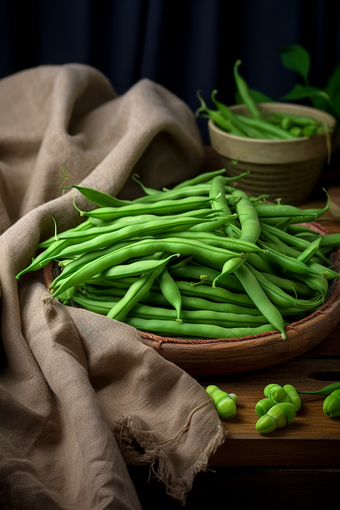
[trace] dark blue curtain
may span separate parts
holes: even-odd
[[[250,86],[259,90],[276,100],[291,89],[299,78],[295,73],[284,68],[279,57],[278,47],[290,44],[300,44],[310,52],[312,65],[309,79],[313,85],[323,87],[340,57],[340,3],[326,0],[96,0],[32,0],[28,1],[0,0],[0,78],[21,70],[43,64],[85,63],[96,67],[107,76],[118,93],[123,93],[141,78],[147,77],[163,85],[181,98],[195,111],[199,105],[195,92],[199,89],[208,102],[211,91],[215,88],[219,91],[219,99],[229,104],[234,104],[235,85],[232,71],[235,60],[239,58],[243,61],[240,71]],[[209,144],[205,119],[197,119],[204,141]]]

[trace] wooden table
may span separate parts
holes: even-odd
[[[196,378],[203,387],[215,384],[225,391],[236,393],[239,398],[238,410],[234,419],[223,421],[229,437],[210,459],[209,471],[198,475],[185,507],[191,509],[201,507],[208,509],[223,508],[234,505],[242,509],[253,508],[257,503],[260,508],[289,509],[311,509],[329,506],[339,507],[340,483],[340,418],[330,419],[323,412],[323,397],[301,395],[302,406],[293,423],[268,435],[261,435],[254,429],[257,418],[254,408],[257,401],[264,397],[263,390],[268,383],[291,384],[301,391],[314,391],[340,379],[340,322],[332,333],[317,346],[300,357],[264,370],[243,374]],[[148,468],[133,467],[129,469],[144,509],[159,508],[165,509],[181,508],[179,504],[169,499],[161,484],[147,484]],[[322,217],[328,219],[322,224],[331,232],[340,232],[340,223],[327,213]],[[321,207],[325,202],[311,202],[304,207]]]

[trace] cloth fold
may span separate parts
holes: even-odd
[[[97,70],[80,64],[69,64],[64,66],[43,66],[21,72],[0,81],[0,272],[1,338],[4,354],[0,377],[0,502],[19,509],[137,509],[141,506],[125,465],[147,462],[156,476],[163,480],[169,495],[184,504],[197,472],[205,470],[210,456],[226,438],[226,432],[204,389],[184,371],[164,359],[143,341],[138,331],[127,325],[81,309],[66,306],[54,299],[45,287],[41,270],[15,278],[30,262],[40,241],[54,234],[54,220],[59,231],[75,226],[82,220],[73,203],[74,198],[80,210],[88,210],[95,207],[74,189],[62,189],[72,184],[79,184],[126,198],[133,198],[142,194],[139,186],[130,176],[136,172],[145,185],[161,189],[198,174],[204,162],[203,147],[193,114],[181,100],[159,85],[146,79],[137,83],[122,96],[118,96],[106,77]]]

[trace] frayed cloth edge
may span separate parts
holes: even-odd
[[[149,476],[149,482],[153,479],[160,481],[165,485],[166,493],[175,500],[181,502],[182,506],[185,506],[188,495],[192,487],[195,478],[199,472],[206,472],[210,458],[221,444],[226,440],[228,433],[225,429],[221,420],[216,432],[209,442],[204,451],[202,451],[194,464],[183,474],[178,474],[170,458],[172,453],[179,442],[183,434],[188,430],[188,426],[184,425],[183,429],[173,438],[160,444],[158,437],[151,431],[145,430],[137,417],[128,416],[116,429],[115,433],[124,459],[127,464],[134,465],[146,464],[150,465]],[[139,451],[139,446],[142,451]]]

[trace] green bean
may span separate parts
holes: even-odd
[[[137,317],[149,320],[155,319],[162,320],[171,320],[183,323],[206,324],[214,325],[228,328],[235,327],[242,327],[242,325],[247,324],[247,327],[254,327],[268,324],[267,319],[262,315],[254,315],[240,314],[226,313],[208,310],[182,310],[181,315],[181,321],[176,321],[177,314],[176,310],[146,305],[140,305],[136,304],[131,310],[131,315]]]
[[[311,260],[307,262],[307,266],[311,269],[314,274],[317,274],[323,276],[328,280],[332,280],[339,277],[340,275],[339,273],[318,263]]]
[[[45,256],[49,257],[54,258],[55,254],[56,254],[64,247],[71,244],[64,239],[63,241],[55,241],[51,244],[47,250],[39,254],[36,258],[32,260],[31,264],[16,275],[16,279],[18,279],[24,274],[31,271],[35,271],[40,269],[44,267],[49,263],[49,258],[47,261]]]
[[[288,225],[287,230],[287,232],[295,237],[299,236],[300,234],[303,235],[314,237],[314,238],[319,236],[319,234],[308,227],[301,225],[298,224],[294,225]]]
[[[274,266],[258,254],[248,254],[248,256],[247,260],[253,267],[261,272],[270,274],[275,275],[276,275],[275,268],[275,266]]]
[[[268,234],[269,233],[274,235],[278,237],[284,243],[297,248],[301,251],[303,251],[309,246],[309,242],[305,240],[298,238],[294,235],[292,235],[287,232],[285,232],[270,225],[262,225],[262,231]],[[330,264],[329,260],[317,249],[316,253],[327,265],[331,265]]]
[[[246,267],[254,276],[266,294],[273,304],[279,307],[294,307],[302,309],[312,309],[316,306],[321,305],[323,300],[319,299],[318,303],[312,300],[304,300],[295,298],[291,296],[285,292],[279,287],[271,282],[261,273],[248,264],[247,263]]]
[[[217,90],[212,90],[211,98],[215,105],[218,109],[224,118],[231,121],[243,134],[243,136],[254,138],[260,138],[259,133],[255,130],[239,121],[236,115],[224,104],[220,102],[216,99]]]
[[[117,208],[111,207],[104,207],[92,210],[87,212],[78,210],[82,216],[94,217],[102,219],[114,219],[128,215],[138,215],[144,212],[155,213],[162,215],[170,214],[175,212],[188,211],[194,210],[214,199],[203,197],[189,197],[179,200],[166,200],[155,203],[144,203],[146,204],[135,203]]]
[[[113,305],[113,306],[107,314],[107,317],[120,321],[123,321],[129,312],[150,290],[155,280],[158,278],[167,262],[167,260],[163,260],[163,266],[159,269],[156,270],[151,273],[143,275],[128,289],[124,297],[120,299],[121,300]]]
[[[219,218],[219,219],[212,221],[194,225],[187,230],[187,232],[209,232],[217,230],[224,226],[227,223],[232,219],[236,219],[237,218],[237,214],[232,214],[232,215]]]
[[[212,179],[210,187],[210,198],[212,199],[215,197],[216,200],[211,200],[211,208],[216,211],[218,215],[223,216],[228,216],[232,215],[232,213],[227,202],[225,195],[225,179],[221,176],[217,176]],[[232,227],[237,225],[236,220],[231,220],[228,224],[224,226],[224,230],[228,235],[233,232]]]
[[[269,281],[287,292],[291,292],[292,294],[296,295],[310,296],[311,292],[310,287],[303,283],[304,279],[311,277],[304,275],[302,282],[290,279],[284,278],[279,276],[264,272],[263,275]],[[315,275],[312,275],[313,279],[315,277],[327,282],[323,277],[319,277]]]
[[[315,306],[314,308],[306,309],[302,309],[295,307],[281,307],[277,306],[277,308],[281,314],[283,318],[289,318],[289,322],[296,322],[308,316],[309,316],[316,311],[319,307],[320,306]],[[291,319],[293,318],[294,320]]]
[[[323,191],[326,193],[327,199],[326,204],[324,208],[315,208],[309,209],[311,208],[302,209],[304,215],[311,215],[315,214],[316,218],[318,218],[327,212],[329,208],[330,202],[330,198],[328,193],[323,187]]]
[[[132,178],[135,182],[139,184],[146,195],[149,196],[158,195],[160,192],[161,191],[153,188],[147,187],[144,185],[138,180],[139,176],[138,174],[134,173],[133,175],[132,173]]]
[[[260,217],[261,226],[266,225],[274,226],[279,229],[284,230],[288,225],[300,223],[307,223],[315,220],[315,215],[302,215],[300,216],[289,216],[284,218],[277,216]]]
[[[318,250],[322,239],[321,236],[317,239],[313,240],[297,258],[297,260],[299,260],[305,263],[309,261],[312,257]]]
[[[332,249],[338,246],[340,246],[340,233],[333,233],[329,234],[326,234],[322,236],[321,241],[321,247],[331,247]]]
[[[244,264],[234,272],[245,289],[248,295],[255,305],[268,320],[268,321],[273,327],[281,333],[283,341],[286,339],[286,334],[284,330],[284,322],[281,314],[271,301],[269,299],[261,287],[257,279],[251,271]]]
[[[98,235],[110,232],[114,232],[132,224],[139,223],[143,223],[149,221],[156,220],[162,218],[160,216],[152,215],[141,215],[139,216],[135,216],[129,217],[119,218],[113,221],[107,222],[101,226],[93,226],[80,234],[83,239],[87,237],[93,238]],[[79,233],[72,230],[68,230],[59,234],[59,240],[72,239],[75,243],[80,237]],[[54,238],[52,237],[39,244],[38,248],[47,248],[50,244],[54,242]],[[173,219],[179,216],[167,216],[166,219]]]
[[[306,211],[290,205],[282,205],[270,203],[255,203],[254,207],[261,221],[265,218],[278,217],[292,217],[296,216],[300,218],[301,217],[308,217],[310,221],[317,218],[317,214],[316,210],[311,210],[307,214]]]
[[[124,297],[127,291],[133,283],[138,280],[137,276],[132,283],[123,287],[112,286],[107,288],[96,289],[98,283],[94,280],[93,282],[89,281],[91,283],[86,283],[83,293],[86,296],[92,299],[100,301],[109,301],[115,298],[119,298]]]
[[[232,196],[240,199],[236,204],[236,210],[240,219],[241,227],[241,235],[237,242],[240,243],[256,243],[261,230],[257,212],[246,193],[241,190],[233,190]],[[248,248],[247,252],[243,258],[236,259],[225,263],[219,276],[216,277],[213,282],[213,286],[214,288],[219,279],[225,274],[229,274],[238,271],[247,258],[250,252],[254,252],[254,250],[249,250]]]
[[[291,257],[285,255],[272,249],[267,249],[267,245],[261,241],[258,241],[259,246],[263,248],[266,252],[260,255],[262,257],[271,263],[293,273],[300,274],[315,274],[322,275],[322,272],[298,260]],[[324,271],[327,268],[323,268]]]
[[[204,183],[200,184],[197,184],[193,186],[188,186],[177,189],[167,190],[169,189],[164,188],[156,193],[155,194],[147,195],[134,199],[134,203],[150,203],[165,199],[170,199],[175,200],[185,198],[191,196],[203,196],[209,194],[209,185]]]
[[[193,178],[183,181],[175,186],[174,186],[173,190],[177,190],[185,187],[194,186],[198,184],[200,184],[210,180],[219,175],[225,174],[226,170],[225,168],[222,169],[208,172],[202,173],[198,175]]]
[[[178,287],[172,277],[169,273],[167,266],[165,266],[162,272],[158,278],[160,289],[163,295],[167,300],[174,308],[177,314],[176,321],[181,322],[182,298]]]
[[[196,110],[195,114],[196,118],[200,112],[206,112],[208,117],[210,117],[218,127],[227,132],[236,136],[245,137],[245,133],[236,127],[230,120],[223,117],[219,111],[212,110],[207,107],[205,102],[197,90],[197,96],[201,104],[201,106]]]
[[[287,140],[297,138],[292,133],[288,132],[283,129],[272,124],[263,119],[254,118],[241,115],[236,115],[237,119],[242,122],[246,125],[250,127],[260,129],[267,135],[273,135],[274,139]]]
[[[199,232],[187,230],[183,232],[176,232],[175,234],[178,239],[197,240],[208,245],[224,248],[226,253],[236,257],[245,251],[253,253],[262,253],[263,250],[250,241],[240,239],[236,239],[224,236],[219,236],[206,232]],[[156,237],[166,239],[175,235],[171,232],[167,233],[154,235]]]
[[[74,188],[78,190],[81,194],[91,202],[101,207],[118,207],[131,204],[133,202],[130,200],[121,200],[114,197],[108,194],[91,188],[75,185],[71,185],[63,188],[64,189],[69,189]]]
[[[223,338],[230,339],[256,335],[271,331],[272,326],[267,324],[256,327],[225,328],[214,325],[210,325],[186,323],[179,323],[175,321],[159,320],[147,320],[134,317],[127,317],[125,321],[128,325],[132,326],[139,330],[157,333],[162,335],[169,335],[179,337],[189,337],[213,339],[218,339]]]
[[[311,289],[314,290],[321,295],[323,301],[324,303],[326,299],[329,286],[327,278],[323,277],[324,276],[310,275],[304,275],[304,277],[300,277],[298,274],[297,279],[301,281]]]
[[[241,60],[237,60],[234,65],[234,77],[238,91],[244,103],[247,107],[252,116],[257,119],[263,119],[262,115],[256,104],[251,97],[249,91],[248,86],[244,79],[239,75],[238,70],[238,66],[242,63]]]
[[[189,217],[184,217],[168,221],[155,220],[142,225],[138,223],[128,226],[122,227],[119,231],[104,233],[95,237],[94,242],[92,237],[87,241],[83,241],[83,239],[75,245],[68,246],[64,249],[61,250],[59,254],[54,254],[53,259],[57,255],[60,257],[64,257],[73,256],[93,250],[98,250],[122,241],[138,237],[158,234],[171,231],[171,236],[176,230],[176,235],[181,234],[177,230],[181,230],[194,225],[199,221],[210,221]]]
[[[302,128],[297,126],[293,126],[288,132],[295,138],[297,138],[301,136],[307,136],[302,132],[306,129],[305,127],[302,131]]]
[[[224,288],[217,287],[213,288],[209,286],[201,285],[196,286],[186,281],[177,281],[176,283],[182,295],[186,295],[200,297],[208,299],[212,301],[221,302],[227,302],[233,304],[249,307],[255,307],[256,305],[249,296],[245,293],[238,293],[232,292]]]
[[[195,219],[202,222],[211,222],[215,219],[208,216],[213,216],[211,209],[199,209],[194,212],[192,211],[187,211],[176,214],[163,216],[151,215],[147,215],[127,216],[123,218],[118,218],[106,223],[102,226],[96,226],[81,233],[82,238],[90,237],[94,238],[95,236],[111,232],[115,232],[130,225],[136,225],[136,223],[142,224],[151,221],[169,222],[183,218],[192,218],[194,223]],[[77,240],[79,236],[78,232],[72,232],[67,230],[59,235],[59,240],[70,239]],[[39,243],[39,248],[47,248],[51,242],[55,242],[52,237],[43,243]]]
[[[177,278],[184,279],[194,279],[199,280],[204,277],[211,282],[219,275],[218,271],[207,267],[202,266],[198,266],[186,265],[186,266],[173,269],[170,265],[169,270],[171,275]],[[232,275],[226,275],[220,279],[219,278],[218,284],[231,290],[237,292],[245,292],[242,286],[236,277]]]
[[[203,244],[197,241],[172,238],[165,240],[147,239],[133,243],[128,246],[110,252],[82,266],[65,280],[60,282],[63,278],[63,273],[53,281],[54,285],[52,291],[56,296],[71,286],[82,284],[90,278],[102,271],[114,265],[123,263],[130,258],[147,255],[160,251],[172,253],[180,253],[183,255],[189,255],[194,254],[199,256],[203,253],[208,259],[223,263],[228,257],[223,249],[216,247]],[[58,290],[54,289],[57,284],[59,286]],[[72,265],[70,264],[65,269],[65,270]]]
[[[210,300],[194,296],[181,295],[182,308],[188,310],[209,310],[219,312],[227,313],[253,315],[261,315],[260,311],[254,307],[250,307],[224,302],[210,301]],[[117,298],[124,296],[126,292],[126,288],[108,288],[99,290],[94,286],[86,285],[87,290],[86,294],[93,299],[108,302]],[[159,306],[169,306],[169,302],[167,300],[159,290],[156,290],[156,286],[154,284],[151,289],[140,301],[146,303],[156,304]]]
[[[179,256],[179,254],[172,254],[165,259],[161,261],[155,260],[146,260],[137,262],[133,262],[129,264],[116,265],[105,270],[99,273],[91,279],[95,282],[96,278],[106,280],[112,278],[114,279],[127,276],[131,277],[149,273],[156,270],[160,267],[164,267],[164,260],[168,262],[174,257]]]
[[[241,190],[235,189],[232,196],[240,199],[236,204],[236,210],[240,220],[241,226],[241,234],[240,241],[246,241],[252,243],[256,243],[261,230],[258,216],[257,211],[253,203],[249,199],[248,195]]]
[[[63,304],[67,304],[72,300],[74,295],[76,291],[76,287],[71,287],[59,296],[60,301],[64,302],[63,303]]]
[[[298,257],[299,256],[301,252],[284,243],[283,241],[276,236],[268,232],[267,233],[263,227],[259,239],[264,242],[265,242],[267,246],[272,248],[286,255],[294,257]]]
[[[298,115],[296,114],[285,112],[286,113],[275,112],[271,114],[273,117],[277,117],[280,121],[284,119],[285,119],[289,120],[295,124],[302,126],[306,126],[313,125],[318,126],[319,122],[311,117]]]
[[[80,294],[73,295],[73,301],[89,311],[103,315],[107,315],[108,311],[112,308],[113,304],[116,302],[114,298],[109,302],[96,301],[85,297]]]
[[[66,265],[61,274],[54,279],[50,286],[51,290],[57,283],[58,285],[59,280],[64,279],[73,274],[77,271],[82,267],[90,263],[99,258],[112,253],[122,248],[130,246],[130,241],[127,241],[118,243],[112,247],[112,245],[105,249],[96,250],[85,253]]]
[[[255,327],[269,323],[263,315],[250,315],[241,313],[221,312],[213,310],[198,309],[200,310],[183,310],[181,313],[182,320],[177,322],[182,322],[198,324],[207,324],[230,328],[240,327],[244,324],[247,324],[247,327]],[[135,304],[126,317],[137,317],[148,320],[158,319],[159,320],[177,320],[178,316],[176,310],[140,304]],[[89,294],[88,297],[77,294],[74,301],[81,305],[85,308],[102,314],[107,315],[114,305],[118,302],[119,298],[106,295],[107,301],[101,300],[97,301],[97,296]]]
[[[39,254],[32,262],[29,266],[17,274],[16,277],[18,279],[24,274],[30,271],[38,270],[46,266],[50,261],[45,259],[48,257],[54,258],[53,257],[58,254],[61,248],[70,245],[70,243],[58,237],[53,236],[47,250]],[[82,236],[85,230],[90,227],[90,223],[87,220],[71,230],[78,236]],[[39,244],[37,249],[41,249],[41,244]]]

